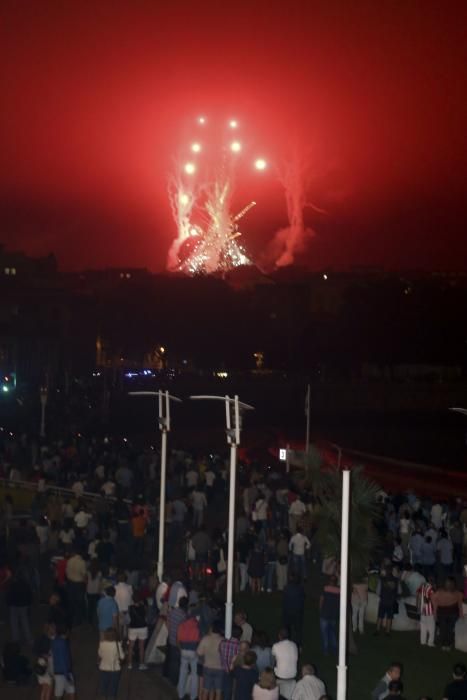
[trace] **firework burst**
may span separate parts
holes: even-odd
[[[227,271],[233,268],[252,263],[239,239],[242,235],[238,229],[238,221],[257,203],[251,202],[235,216],[232,212],[232,205],[238,161],[243,150],[242,142],[237,138],[239,125],[237,119],[231,119],[228,123],[229,130],[235,130],[235,138],[222,143],[218,156],[210,163],[203,162],[204,144],[202,139],[195,140],[189,148],[190,159],[183,163],[176,164],[176,171],[169,180],[169,197],[173,215],[177,228],[177,236],[170,249],[168,259],[168,268],[191,274],[208,274]],[[266,161],[262,158],[257,158],[253,165],[259,172],[266,168]],[[205,136],[206,117],[198,117],[197,125],[202,128]]]

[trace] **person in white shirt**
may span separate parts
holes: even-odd
[[[306,560],[305,553],[310,549],[311,545],[309,539],[303,533],[302,528],[298,525],[295,535],[292,536],[289,543],[289,549],[292,554],[292,564],[296,574],[300,577],[301,580],[306,580]]]
[[[322,680],[317,677],[316,672],[316,668],[311,664],[306,664],[302,666],[302,678],[297,683],[292,695],[292,700],[319,700],[326,692],[325,685]]]
[[[92,517],[90,513],[86,512],[84,506],[81,506],[76,514],[74,518],[75,525],[79,530],[84,531],[87,527]]]
[[[279,633],[279,641],[272,646],[272,655],[275,661],[275,666],[274,670],[278,683],[280,695],[287,700],[291,700],[296,683],[295,679],[297,674],[298,648],[294,642],[288,639],[288,633],[286,629],[282,629]]]
[[[129,619],[128,618],[128,611],[133,602],[133,587],[127,583],[127,576],[125,572],[120,572],[117,577],[117,583],[115,587],[115,600],[118,606],[119,612],[118,620],[121,638],[126,638]]]
[[[306,512],[306,506],[298,495],[296,500],[292,502],[289,508],[289,528],[292,533],[295,533],[299,522]]]

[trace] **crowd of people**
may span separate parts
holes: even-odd
[[[157,535],[160,524],[158,508],[159,454],[152,448],[136,450],[127,440],[87,438],[79,436],[47,445],[23,436],[4,435],[0,442],[0,473],[13,485],[23,479],[35,483],[32,501],[24,517],[18,517],[11,494],[5,496],[1,520],[0,617],[8,620],[10,637],[2,653],[4,679],[22,684],[36,677],[43,700],[76,694],[69,634],[84,623],[96,628],[101,695],[116,698],[122,667],[146,672],[149,663],[159,664],[182,698],[216,700],[326,700],[326,687],[315,666],[304,654],[304,622],[307,609],[316,605],[323,654],[337,655],[340,589],[338,559],[321,551],[316,536],[320,504],[307,480],[284,474],[279,467],[244,466],[240,469],[235,536],[234,590],[266,597],[280,591],[281,627],[275,630],[252,629],[244,610],[236,610],[231,636],[225,637],[224,606],[227,565],[226,500],[229,469],[224,459],[211,455],[199,458],[173,451],[168,468],[165,514],[166,574],[160,581],[155,573]],[[389,634],[401,598],[415,597],[420,622],[420,643],[452,649],[456,620],[463,615],[464,554],[467,537],[467,507],[460,501],[441,504],[409,494],[379,494],[374,525],[381,536],[365,571],[351,582],[349,651],[356,651],[355,636],[364,633],[369,592],[379,597],[376,634]],[[371,698],[403,697],[402,664],[393,663]],[[32,632],[30,610],[40,601],[47,601],[46,618],[39,637]],[[466,676],[459,663],[445,699],[455,700]],[[313,571],[320,584],[311,596],[308,580]]]

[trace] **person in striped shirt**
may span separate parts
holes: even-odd
[[[433,577],[428,577],[430,578],[417,589],[417,597],[418,607],[420,611],[420,641],[421,645],[427,645],[431,647],[435,647],[435,635],[436,621],[434,611],[434,607],[432,599],[435,591],[435,585]]]

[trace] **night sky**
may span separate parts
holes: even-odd
[[[467,245],[465,233],[467,182],[466,13],[464,3],[329,0],[222,2],[95,1],[64,2],[3,0],[0,28],[1,63],[0,156],[0,241],[33,254],[56,253],[63,269],[128,265],[162,269],[175,231],[167,199],[167,177],[173,158],[185,141],[198,114],[206,114],[212,122],[238,117],[253,148],[279,164],[297,143],[311,154],[314,177],[311,198],[328,212],[324,215],[309,214],[308,222],[318,232],[300,261],[316,268],[369,264],[393,268],[467,269]],[[272,165],[260,180],[248,174],[239,184],[238,209],[253,197],[259,203],[243,228],[247,247],[257,255],[286,220],[283,195]]]

